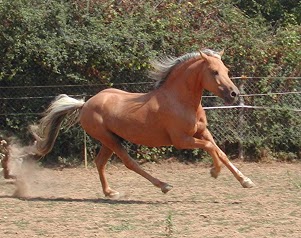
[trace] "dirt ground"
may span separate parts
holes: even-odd
[[[122,164],[110,164],[107,170],[108,177],[111,187],[121,192],[123,196],[116,200],[111,200],[104,197],[101,190],[97,172],[95,168],[51,169],[39,168],[31,171],[27,178],[27,197],[17,198],[12,196],[15,191],[15,184],[0,177],[0,237],[10,238],[41,237],[103,237],[123,238],[134,237],[152,238],[161,237],[186,237],[195,238],[208,237],[212,238],[247,237],[253,238],[270,237],[284,237],[297,238],[301,237],[301,164],[272,163],[268,164],[234,162],[245,175],[250,177],[257,186],[251,189],[243,189],[225,167],[218,179],[214,179],[209,176],[209,168],[201,164],[186,165],[176,162],[160,164],[146,164],[142,166],[152,174],[174,186],[168,194],[162,194],[161,191],[139,176],[128,170]]]

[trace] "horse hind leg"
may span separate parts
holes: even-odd
[[[172,186],[164,182],[163,182],[156,178],[152,176],[141,168],[136,161],[131,158],[126,151],[121,145],[117,145],[117,147],[115,150],[115,152],[123,162],[127,168],[135,172],[148,180],[155,186],[161,189],[162,192],[165,193],[169,192],[172,188]]]
[[[109,132],[106,133],[106,138],[103,137],[102,143],[104,144],[113,151],[115,152],[115,153],[122,161],[127,168],[135,172],[148,180],[155,186],[160,188],[163,193],[165,193],[169,192],[172,188],[172,186],[166,183],[159,180],[159,179],[155,178],[148,173],[142,169],[136,161],[130,157],[126,150],[123,147],[117,137],[113,134]],[[101,135],[104,136],[104,133]]]
[[[114,190],[110,188],[105,174],[105,168],[108,161],[112,155],[113,153],[114,152],[107,147],[103,145],[95,159],[95,164],[96,164],[103,191],[106,197],[114,198],[119,197],[119,192]]]

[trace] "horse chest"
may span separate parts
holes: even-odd
[[[182,132],[188,135],[193,135],[196,133],[197,129],[198,117],[197,117],[195,112],[187,110],[180,110],[178,111],[174,111],[169,117],[169,127],[172,127],[174,131],[175,130]]]

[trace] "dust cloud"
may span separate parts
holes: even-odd
[[[29,198],[46,190],[43,186],[43,181],[49,180],[44,175],[46,174],[41,174],[42,169],[39,165],[38,161],[40,158],[35,155],[34,151],[35,147],[34,143],[28,146],[22,146],[15,140],[10,139],[8,147],[8,160],[7,165],[9,172],[10,179],[6,179],[6,183],[14,185],[15,187],[12,197],[23,198]]]

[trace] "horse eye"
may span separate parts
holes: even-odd
[[[214,69],[213,74],[215,76],[219,75],[219,73],[216,69],[215,71]]]

